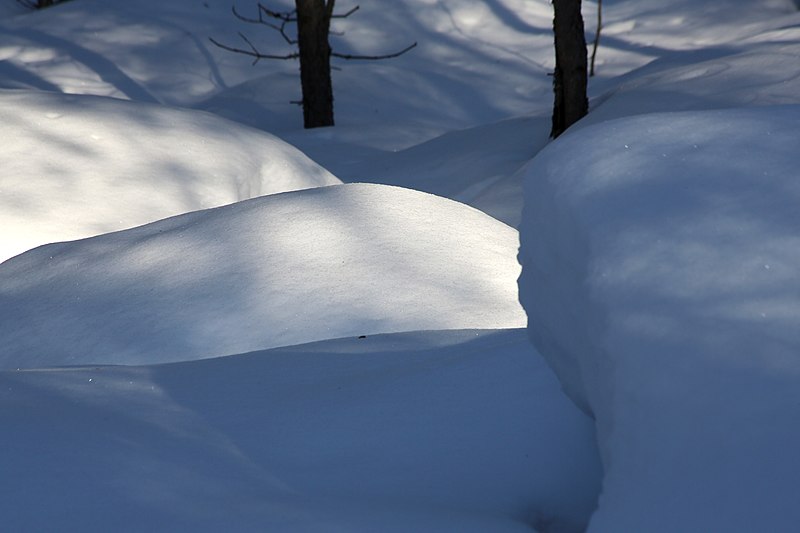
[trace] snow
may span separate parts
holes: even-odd
[[[529,531],[528,523],[553,523],[565,530],[575,530],[592,510],[600,476],[592,424],[558,390],[558,381],[540,358],[532,358],[524,329],[414,332],[339,340],[215,359],[154,366],[85,367],[0,373],[0,421],[7,429],[0,466],[5,484],[14,479],[15,495],[0,502],[5,527],[15,530],[46,530],[54,521],[87,530],[182,530],[405,531],[410,526],[419,531]],[[503,453],[496,453],[498,436],[502,439]]]
[[[800,461],[797,457],[800,433],[794,421],[800,417],[800,296],[800,219],[796,145],[800,106],[791,105],[695,112],[638,115],[583,128],[543,150],[526,169],[526,200],[522,231],[520,295],[529,317],[529,331],[535,344],[557,373],[567,393],[595,418],[605,471],[601,498],[590,531],[786,531],[800,519],[795,503],[800,497]]]
[[[514,258],[518,243],[516,231],[485,214],[460,203],[416,191],[374,184],[348,184],[265,196],[206,211],[197,211],[133,229],[73,242],[47,245],[7,261],[0,272],[0,336],[6,340],[0,351],[0,368],[25,368],[71,364],[147,364],[203,358],[340,337],[430,329],[499,328],[523,327],[527,319],[516,297],[520,267]]]
[[[552,8],[548,0],[407,0],[364,4],[351,18],[335,20],[333,45],[343,53],[385,53],[418,43],[410,53],[384,62],[335,61],[336,127],[303,131],[296,62],[252,60],[214,47],[208,37],[235,45],[241,30],[264,51],[289,51],[279,33],[235,20],[228,0],[73,0],[35,13],[10,0],[0,4],[0,413],[5,430],[0,470],[3,524],[12,530],[373,531],[793,531],[798,521],[798,369],[800,305],[797,134],[800,12],[793,0],[606,0],[589,115],[556,141],[547,139],[552,101]],[[597,3],[583,2],[588,39],[594,35]],[[239,12],[252,14],[255,2],[234,0]],[[269,6],[289,10],[292,0],[273,0]]]
[[[796,103],[795,95],[800,91],[799,69],[791,64],[800,52],[800,45],[789,41],[797,39],[800,29],[787,30],[774,35],[767,43],[754,42],[748,45],[722,49],[706,49],[685,53],[689,56],[678,61],[672,55],[655,61],[632,74],[617,87],[598,97],[598,105],[579,127],[583,127],[616,118],[663,111],[684,111],[787,104]]]
[[[0,92],[0,134],[5,142],[0,157],[0,181],[4,193],[0,198],[0,226],[4,228],[4,237],[0,245],[0,262],[41,244],[76,239],[128,228],[186,212],[231,203],[261,195],[342,183],[295,148],[270,135],[208,114],[107,98],[14,90]]]

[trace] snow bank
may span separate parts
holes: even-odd
[[[0,159],[0,181],[4,193],[0,197],[0,261],[41,244],[80,238],[128,228],[184,212],[222,205],[264,194],[341,183],[335,177],[289,145],[272,136],[205,113],[179,110],[106,98],[17,91],[0,91],[0,138],[4,138]]]
[[[518,244],[517,231],[468,206],[420,192],[380,185],[350,184],[263,197],[215,209],[194,212],[141,227],[85,240],[39,247],[0,265],[0,368],[100,363],[137,364],[201,358],[345,336],[428,329],[509,328],[525,326],[525,314],[517,300],[516,279],[520,269],[514,258]]]
[[[596,418],[606,474],[598,512],[594,515],[590,531],[791,531],[800,521],[800,456],[800,274],[800,187],[796,141],[800,133],[800,105],[743,110],[648,115],[608,122],[570,134],[545,149],[528,167],[521,253],[520,296],[529,316],[529,332],[538,348],[554,368],[567,392]]]
[[[540,357],[533,357],[524,330],[416,332],[340,340],[203,361],[145,367],[102,367],[0,372],[0,424],[15,430],[5,432],[0,457],[0,490],[14,497],[0,499],[5,528],[16,531],[47,530],[54,524],[64,530],[323,531],[530,531],[530,526],[548,523],[562,531],[582,531],[593,509],[601,475],[591,421],[564,397],[553,374]]]
[[[721,109],[734,107],[794,104],[800,91],[800,65],[795,59],[800,53],[800,45],[796,42],[800,36],[800,27],[790,27],[780,31],[767,32],[751,39],[747,46],[734,48],[707,48],[670,54],[622,78],[617,87],[598,98],[590,113],[576,125],[577,129],[606,120],[654,112]]]

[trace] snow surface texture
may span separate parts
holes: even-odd
[[[800,135],[800,105],[735,110],[646,115],[603,123],[568,135],[541,152],[528,167],[521,253],[521,298],[529,316],[529,332],[571,396],[596,418],[605,474],[599,508],[592,520],[590,531],[791,531],[800,523],[800,456],[800,326],[800,182],[797,178],[797,140]]]
[[[519,266],[515,259],[517,231],[468,206],[421,192],[375,184],[348,184],[262,197],[224,207],[186,214],[134,229],[80,241],[44,246],[5,262],[0,268],[0,368],[25,368],[70,364],[144,364],[208,357],[347,336],[429,329],[512,328],[524,326],[527,319],[516,297]]]
[[[719,109],[734,107],[775,105],[795,103],[800,92],[800,67],[796,60],[800,52],[800,45],[796,42],[800,36],[800,28],[786,28],[779,31],[768,32],[750,40],[745,46],[738,42],[736,47],[703,49],[682,54],[680,61],[673,56],[667,56],[650,64],[623,78],[618,86],[597,98],[591,113],[576,125],[576,129],[611,119],[653,112]]]
[[[0,226],[3,230],[0,242],[0,262],[36,246],[57,241],[77,239],[132,227],[185,212],[227,204],[261,195],[342,182],[293,147],[271,135],[204,113],[106,98],[21,91],[0,91],[0,136],[4,144],[0,156]]]
[[[207,110],[282,137],[346,182],[377,182],[413,188],[424,182],[422,190],[466,202],[514,226],[521,211],[521,180],[513,175],[546,140],[551,101],[551,8],[548,1],[481,2],[412,0],[366,4],[350,18],[334,20],[336,50],[344,53],[367,54],[398,50],[417,40],[419,46],[405,56],[382,62],[334,61],[336,127],[304,132],[300,107],[289,102],[301,99],[296,61],[263,61],[252,67],[250,58],[221,50],[208,41],[209,36],[229,44],[242,45],[237,32],[244,32],[259,48],[280,54],[290,49],[277,31],[242,23],[231,14],[231,2],[194,0],[167,1],[81,0],[39,12],[0,20],[4,34],[0,53],[0,87],[19,88],[105,96]],[[445,151],[431,160],[423,160],[419,151],[401,155],[394,153],[451,132],[476,127],[471,139],[450,135],[436,144]],[[255,3],[248,0],[234,2],[242,15],[255,16]],[[273,0],[269,7],[293,9],[292,0]],[[521,114],[533,114],[533,120],[506,120]]]
[[[202,361],[143,367],[102,367],[0,372],[0,424],[5,427],[0,465],[4,483],[15,486],[0,502],[4,528],[9,531],[49,531],[54,523],[81,531],[410,531],[521,532],[546,524],[557,531],[576,531],[585,526],[599,490],[600,465],[593,439],[593,424],[563,395],[553,374],[541,358],[531,357],[525,330],[417,332],[341,340]]]
[[[414,201],[454,217],[418,212],[374,243],[370,224],[336,237],[356,265],[386,259],[365,277],[329,261],[329,241],[292,229],[303,216],[284,218],[272,232],[298,241],[276,243],[248,222],[275,221],[258,207],[303,204],[310,193],[289,194],[180,218],[186,229],[148,235],[149,228],[36,250],[0,265],[0,277],[31,298],[20,309],[40,309],[0,338],[0,346],[40,330],[53,352],[35,351],[52,365],[68,364],[75,348],[116,335],[117,344],[89,348],[125,364],[125,348],[152,340],[125,332],[126,324],[154,326],[153,342],[171,348],[185,340],[184,352],[159,351],[157,360],[188,359],[176,365],[0,371],[0,413],[10,454],[0,457],[3,526],[18,530],[200,529],[253,531],[268,523],[280,530],[516,531],[532,527],[547,533],[583,530],[600,487],[594,435],[585,417],[568,404],[518,330],[486,332],[474,343],[469,332],[424,332],[323,342],[317,346],[200,361],[231,331],[245,341],[277,332],[247,321],[248,311],[270,306],[258,293],[276,289],[257,272],[285,260],[315,290],[305,302],[283,293],[274,308],[303,309],[288,323],[291,330],[326,335],[361,334],[341,327],[340,317],[361,317],[365,307],[403,299],[388,281],[442,267],[452,243],[433,256],[412,249],[420,230],[473,214],[419,193]],[[787,148],[774,157],[761,140],[718,147],[700,162],[684,140],[716,127],[715,142],[743,135],[734,126],[772,127],[773,115],[713,115],[710,122],[666,114],[614,122],[616,118],[647,113],[797,103],[799,16],[791,0],[605,0],[597,75],[590,80],[591,114],[541,155],[553,170],[550,192],[561,191],[527,247],[562,287],[543,287],[537,327],[560,342],[540,343],[575,398],[598,415],[607,474],[594,529],[615,531],[794,531],[797,469],[794,392],[787,392],[797,351],[792,332],[775,324],[797,312],[796,277],[784,272],[797,231],[774,247],[782,203],[764,199],[769,191],[739,175],[786,171]],[[552,8],[550,0],[413,0],[368,2],[352,17],[334,21],[334,45],[339,52],[371,54],[420,43],[409,55],[379,63],[335,62],[336,128],[302,131],[297,63],[251,60],[213,47],[210,36],[235,45],[242,30],[265,52],[289,51],[278,32],[246,26],[232,16],[228,0],[75,0],[34,13],[12,0],[0,3],[0,88],[26,91],[10,109],[16,121],[0,152],[31,131],[30,142],[4,169],[57,151],[59,155],[29,178],[59,184],[35,190],[43,206],[72,202],[75,227],[94,217],[116,224],[118,209],[105,210],[110,195],[79,179],[91,170],[98,184],[130,170],[154,201],[177,190],[185,205],[118,226],[87,228],[88,236],[199,208],[203,194],[235,203],[276,146],[273,138],[208,116],[155,105],[205,110],[281,137],[347,183],[365,181],[415,188],[470,204],[513,226],[520,218],[523,167],[546,143],[552,99]],[[585,184],[601,173],[607,177],[585,217],[571,212],[571,179]],[[623,127],[628,145],[643,149],[617,163],[608,128]],[[646,296],[633,336],[620,340],[621,319],[633,310],[637,290]],[[189,340],[171,338],[168,325],[194,315],[219,330],[185,327]],[[292,151],[266,162],[299,164],[301,181],[320,170]],[[658,266],[613,268],[615,259],[640,258],[639,249],[652,251]],[[714,223],[691,226],[667,212],[685,201],[689,223],[700,217],[699,201]],[[3,243],[38,223],[38,214],[12,226],[0,225]],[[29,179],[1,174],[0,203]],[[472,297],[477,286],[436,287],[451,301]],[[712,302],[684,328],[687,297]],[[600,304],[612,285],[584,286],[601,268],[620,289]],[[329,304],[362,283],[374,284],[335,310]],[[507,270],[509,256],[480,259],[479,268]],[[798,133],[782,122],[769,136],[785,144]],[[487,299],[519,314],[513,291]],[[63,194],[61,173],[81,182],[81,195]],[[584,162],[582,139],[609,148]],[[597,3],[582,3],[591,40]],[[598,235],[624,251],[618,257],[597,248]],[[741,192],[749,182],[759,202],[742,207]],[[669,239],[652,241],[651,211]],[[331,327],[312,312],[320,301],[334,319]],[[252,0],[235,0],[240,13],[255,14]],[[687,191],[671,190],[665,175],[685,181]],[[730,317],[764,312],[764,324]],[[417,311],[394,306],[390,322]],[[119,98],[126,102],[62,96],[56,93]],[[716,349],[747,335],[754,335],[724,353]],[[735,246],[750,225],[750,249]],[[582,357],[611,347],[615,358]],[[743,330],[728,340],[724,319]],[[270,7],[292,8],[293,0],[269,0]],[[718,216],[725,205],[749,216]],[[627,190],[631,199],[601,211]],[[760,271],[751,249],[769,259]],[[404,326],[427,329],[440,318]],[[25,244],[70,237],[61,232]],[[166,315],[161,329],[147,311]],[[728,273],[739,264],[742,284]],[[673,118],[686,127],[663,130]],[[777,364],[781,342],[789,354]],[[717,177],[688,183],[690,175]],[[633,355],[629,343],[648,348]],[[307,250],[309,241],[328,255]],[[6,307],[0,324],[16,310]]]

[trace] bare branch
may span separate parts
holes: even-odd
[[[239,35],[251,49],[249,50],[232,47],[221,43],[210,37],[208,38],[212,43],[220,48],[233,52],[249,56],[255,58],[252,64],[255,65],[260,59],[277,59],[284,60],[295,59],[299,57],[299,53],[296,52],[284,55],[274,55],[261,53],[245,35],[239,32]]]
[[[258,18],[248,17],[239,13],[234,5],[231,9],[236,18],[247,23],[265,25],[280,32],[285,41],[291,45],[297,44],[297,40],[290,38],[285,29],[286,24],[297,21],[296,10],[289,12],[278,12],[270,10],[259,2],[258,7]],[[261,52],[241,31],[237,33],[248,48],[239,48],[224,44],[210,37],[209,40],[216,46],[228,51],[245,55],[254,58],[253,65],[262,59],[272,59],[287,60],[300,58],[299,52],[294,52],[283,55],[267,54]],[[400,56],[417,46],[417,41],[399,51],[390,54],[374,55],[343,54],[331,51],[331,56],[347,60],[379,60],[393,58]],[[359,10],[360,6],[357,5],[345,13],[333,15],[333,11],[335,4],[335,0],[328,0],[326,4],[326,14],[330,13],[331,18],[346,18]],[[279,25],[268,21],[274,19],[280,21]]]
[[[288,12],[277,12],[271,10],[259,3],[258,6],[258,18],[247,17],[239,13],[234,5],[231,9],[235,17],[240,20],[247,23],[265,25],[279,32],[286,42],[291,45],[297,44],[296,40],[291,38],[286,32],[285,28],[288,23],[296,22],[296,10]],[[270,22],[264,18],[265,15],[270,18],[281,21],[280,25]]]
[[[245,16],[241,14],[236,10],[236,6],[234,5],[230,8],[235,17],[240,20],[247,23],[258,24],[263,24],[264,22],[262,19],[260,12],[259,13],[259,18],[257,19]]]
[[[341,14],[331,14],[331,18],[346,18],[348,17],[360,9],[360,5],[357,5],[345,13]]]
[[[331,52],[331,56],[347,60],[377,60],[394,58],[404,54],[417,46],[417,42],[414,43],[399,51],[394,53],[382,55],[372,55],[374,56],[366,55],[342,54],[334,52]]]
[[[297,40],[290,37],[288,35],[285,31],[285,27],[288,22],[292,22],[292,20],[283,20],[280,26],[265,22],[265,25],[277,30],[288,44],[292,45],[297,44]]]
[[[285,32],[285,23],[280,26],[282,27],[277,28],[281,35],[287,43],[287,44],[294,45],[298,43],[299,42],[295,39],[290,38]]]
[[[296,22],[296,9],[288,12],[277,12],[270,9],[259,3],[258,6],[258,18],[253,18],[240,14],[236,9],[235,5],[231,7],[232,12],[238,19],[248,23],[272,25],[264,19],[265,15],[270,18],[283,21],[284,22]]]
[[[271,10],[260,3],[258,5],[260,13],[259,17],[261,18],[261,12],[272,18],[278,19],[287,22],[297,22],[296,9],[288,12],[278,12]]]
[[[345,13],[341,14],[332,14],[330,18],[337,19],[342,19],[348,17],[360,9],[360,5],[357,5]],[[339,32],[329,29],[329,34],[337,36],[343,36],[345,32]]]

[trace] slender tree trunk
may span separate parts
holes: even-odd
[[[554,8],[554,27],[556,62],[554,74],[554,89],[555,97],[552,124],[551,137],[556,138],[574,123],[587,114],[588,110],[587,85],[587,51],[584,33],[584,25],[581,13],[581,0],[552,0]]]
[[[334,125],[333,104],[333,95],[330,65],[331,50],[328,40],[330,20],[335,0],[295,0],[297,19],[300,62],[304,127],[311,128]]]
[[[590,61],[589,76],[592,77],[595,73],[595,64],[596,56],[599,44],[599,41],[603,24],[602,17],[602,0],[597,0],[597,19],[595,35],[593,43]]]

